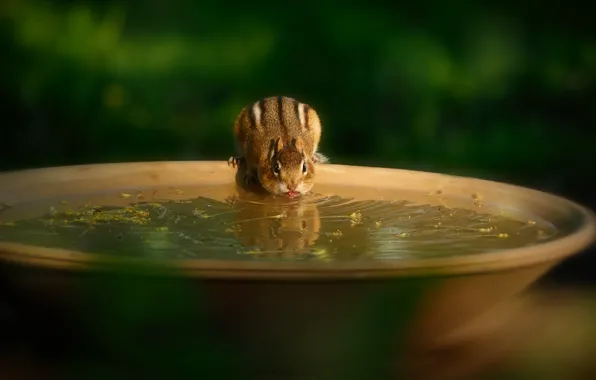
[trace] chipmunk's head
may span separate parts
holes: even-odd
[[[273,194],[285,194],[293,198],[310,191],[314,185],[313,181],[315,172],[315,165],[304,153],[304,148],[302,138],[298,138],[292,140],[289,145],[284,145],[282,139],[272,140],[268,158],[268,164],[263,166],[259,171],[259,178],[262,185],[267,191]]]

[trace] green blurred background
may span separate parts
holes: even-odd
[[[594,6],[558,0],[554,2],[491,1],[485,2],[447,1],[306,1],[286,3],[279,1],[242,2],[205,0],[60,1],[2,0],[0,7],[0,125],[0,170],[87,163],[156,160],[226,160],[233,152],[232,121],[243,106],[262,97],[283,94],[310,104],[319,112],[324,127],[322,149],[335,163],[384,166],[435,171],[506,181],[554,192],[596,208],[593,180],[596,134],[596,28]],[[108,334],[101,321],[146,320],[148,306],[141,303],[127,313],[116,307],[102,309],[107,317],[90,311],[107,346],[136,350],[118,335],[127,325]],[[595,282],[594,255],[584,255],[566,264],[565,278]],[[130,291],[109,293],[115,304],[139,296],[139,288],[119,286]],[[22,331],[41,334],[25,322],[26,330],[14,330],[16,342]],[[180,328],[180,334],[164,333],[173,342],[187,331]],[[153,309],[164,308],[164,301],[157,297]],[[81,361],[101,378],[106,374]],[[196,354],[211,359],[200,346]],[[30,314],[48,315],[50,308]],[[142,294],[157,294],[151,287]],[[51,332],[61,337],[65,332],[56,330]],[[51,342],[47,352],[57,351]]]
[[[2,139],[0,170],[85,163],[152,160],[226,160],[233,152],[232,121],[243,106],[265,96],[284,94],[310,104],[319,112],[324,127],[322,149],[335,163],[387,166],[475,176],[521,184],[563,195],[596,208],[592,178],[595,156],[596,47],[593,6],[576,7],[572,2],[519,2],[411,1],[398,4],[388,1],[349,2],[345,1],[260,2],[200,1],[183,0],[79,1],[3,0],[0,11]]]

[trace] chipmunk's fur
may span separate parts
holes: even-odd
[[[321,123],[318,115],[312,107],[289,97],[277,96],[262,99],[243,108],[235,120],[234,127],[238,155],[230,158],[229,163],[235,166],[241,163],[246,163],[246,173],[245,181],[248,185],[252,180],[258,180],[265,189],[274,194],[287,193],[291,196],[301,193],[307,193],[312,187],[312,182],[315,172],[315,164],[328,162],[328,159],[317,151],[321,135]]]

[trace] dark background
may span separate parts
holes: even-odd
[[[596,134],[596,52],[594,6],[576,6],[572,1],[522,2],[409,1],[398,4],[388,1],[349,2],[345,1],[255,2],[133,0],[128,2],[4,0],[0,8],[0,77],[2,141],[0,152],[0,170],[87,163],[154,160],[224,160],[233,152],[232,121],[241,108],[261,97],[282,94],[296,98],[317,108],[324,126],[322,149],[336,163],[383,166],[443,172],[511,182],[559,194],[596,209],[593,181]],[[555,273],[580,282],[595,276],[594,259],[584,254],[569,261]]]
[[[158,160],[225,160],[233,153],[232,121],[243,106],[265,96],[282,95],[294,97],[316,108],[324,126],[321,149],[335,163],[403,168],[472,176],[518,184],[562,195],[596,210],[594,175],[596,131],[596,6],[569,1],[544,2],[500,1],[476,2],[458,1],[305,1],[295,2],[269,1],[251,2],[179,0],[83,1],[1,0],[0,5],[0,170],[92,163]],[[8,351],[35,341],[51,359],[60,354],[56,342],[72,340],[63,330],[35,326],[28,318],[47,319],[47,326],[52,326],[51,307],[17,315],[0,302],[0,324],[5,327],[0,336]],[[111,314],[139,323],[146,321],[149,307],[138,301],[133,318],[115,306],[102,310],[114,324],[104,329],[97,309],[97,335],[111,347],[124,346],[135,354],[144,347],[122,343],[127,325]],[[544,279],[559,284],[596,284],[596,252],[592,249],[565,262]],[[128,302],[138,296],[141,289],[122,285],[111,293]],[[162,310],[171,293],[156,298],[151,310]],[[179,335],[170,333],[170,341],[180,345],[180,336],[192,339],[181,327]],[[114,378],[88,365],[98,378]],[[200,349],[197,354],[202,357],[211,349]],[[187,316],[186,309],[171,313]],[[78,345],[66,345],[76,354]]]

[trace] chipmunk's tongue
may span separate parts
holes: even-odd
[[[299,194],[298,192],[294,191],[288,191],[287,194],[289,198],[294,198],[298,196]]]

